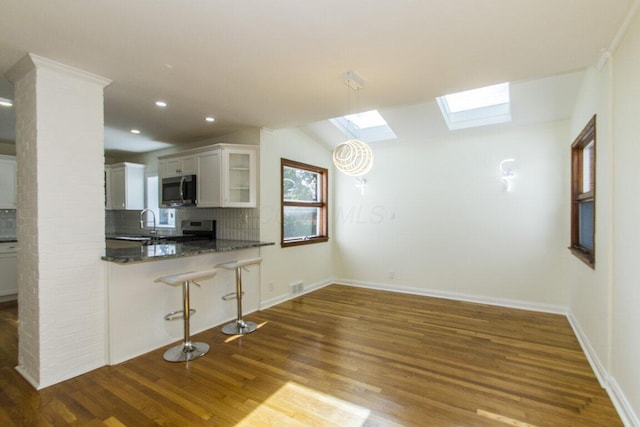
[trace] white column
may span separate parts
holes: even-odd
[[[106,348],[105,268],[100,258],[104,252],[104,155],[103,88],[111,82],[100,77],[29,53],[11,69],[7,76],[15,85],[16,125],[16,151],[18,167],[18,206],[17,211],[19,314],[19,372],[35,387],[40,389],[104,365]]]

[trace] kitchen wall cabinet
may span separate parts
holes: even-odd
[[[0,155],[0,209],[17,209],[17,178],[16,180],[17,172],[17,165],[16,158],[13,156]]]
[[[144,208],[144,165],[126,162],[106,166],[105,171],[106,199],[106,209],[115,210],[140,210]]]
[[[257,201],[257,162],[258,146],[235,144],[216,144],[170,155],[159,157],[158,170],[159,182],[162,178],[187,174],[195,174],[197,178],[197,207],[205,208],[216,207],[228,207],[243,208],[256,207]],[[173,174],[177,167],[181,167],[182,173],[177,175]]]
[[[159,179],[171,177],[175,177],[185,175],[193,175],[197,174],[196,157],[195,155],[188,155],[186,156],[172,157],[160,160],[159,159],[158,172]]]
[[[237,146],[225,146],[221,147],[222,161],[221,180],[223,192],[223,196],[222,207],[256,207],[257,181],[256,161],[257,151],[256,147],[250,148],[237,148]]]
[[[221,161],[221,151],[218,149],[202,153],[197,155],[197,207],[222,207],[221,203],[222,197],[220,181]]]
[[[228,144],[218,144],[213,146],[211,150],[197,155],[198,193],[198,207],[256,207],[257,179],[256,164],[257,147]]]

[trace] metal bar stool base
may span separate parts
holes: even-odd
[[[253,332],[257,329],[257,324],[253,322],[247,321],[240,322],[235,321],[226,325],[222,328],[222,332],[227,335],[238,335],[247,334]]]
[[[203,342],[191,342],[190,331],[190,317],[196,311],[190,308],[190,282],[200,286],[196,281],[213,278],[216,274],[216,269],[210,269],[204,271],[183,273],[175,275],[162,277],[155,280],[155,282],[161,282],[173,286],[181,284],[183,292],[183,310],[170,313],[164,317],[167,320],[172,320],[180,318],[177,314],[181,311],[183,322],[183,342],[165,351],[163,357],[165,361],[172,362],[187,362],[202,357],[210,350],[210,346]]]
[[[190,348],[183,344],[179,344],[165,351],[163,357],[165,361],[172,362],[187,362],[202,357],[210,350],[210,346],[203,342],[192,342]]]
[[[238,335],[247,334],[253,332],[257,329],[256,323],[244,321],[242,313],[242,297],[244,293],[242,289],[242,284],[241,271],[243,267],[254,264],[258,264],[262,262],[262,258],[256,258],[240,261],[236,261],[217,265],[216,268],[221,267],[226,269],[235,271],[236,281],[236,289],[235,296],[237,300],[237,317],[235,321],[226,325],[222,328],[222,332],[227,335]],[[223,301],[229,300],[234,293],[222,296]]]

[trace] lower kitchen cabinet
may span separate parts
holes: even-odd
[[[0,302],[16,300],[18,291],[17,286],[17,243],[13,242],[9,243],[0,242],[0,277],[2,278],[0,281]]]

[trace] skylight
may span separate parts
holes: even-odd
[[[381,115],[376,109],[370,111],[348,115],[331,119],[329,121],[333,124],[348,138],[358,139],[368,143],[378,141],[398,138],[393,131]]]
[[[508,82],[499,84],[452,94],[443,96],[436,99],[447,124],[450,130],[460,129],[501,123],[511,121],[510,106],[510,86]]]

